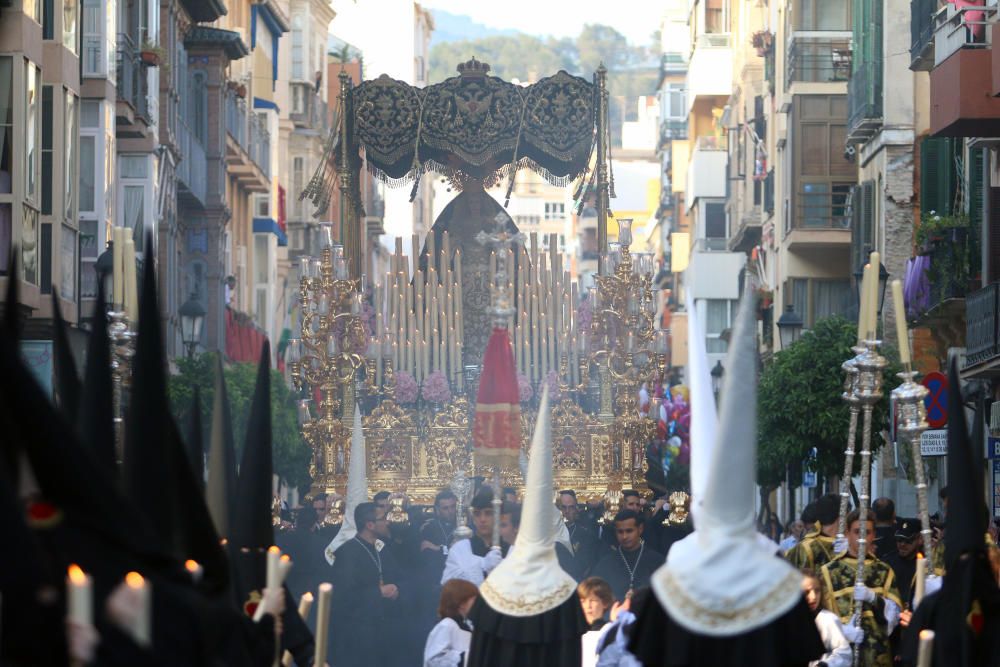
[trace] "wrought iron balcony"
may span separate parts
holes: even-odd
[[[938,11],[938,0],[911,0],[911,19],[910,23],[911,35],[911,45],[910,50],[911,62],[910,69],[914,71],[930,71],[934,65],[934,35],[935,15]]]
[[[851,32],[813,31],[808,32],[798,31],[792,33],[787,50],[786,65],[786,85],[790,86],[794,82],[845,82],[850,79],[852,58],[851,49]]]
[[[934,67],[938,66],[956,52],[963,49],[986,49],[990,48],[991,34],[989,27],[996,14],[996,8],[983,6],[965,6],[958,8],[950,3],[934,15]]]
[[[290,117],[293,123],[299,128],[324,133],[328,130],[330,125],[327,105],[316,91],[313,83],[293,82],[291,86],[292,92],[292,110]]]
[[[688,133],[688,124],[686,119],[674,118],[668,118],[661,121],[660,128],[660,143],[661,147],[665,146],[667,142],[677,139],[680,140],[687,139]]]
[[[994,283],[982,289],[969,293],[966,298],[966,369],[971,370],[977,366],[994,365],[1000,360],[1000,283]]]
[[[882,124],[883,110],[883,77],[881,56],[862,63],[851,76],[848,86],[848,111],[847,144],[860,144],[868,140]]]
[[[130,35],[119,33],[117,42],[116,71],[117,100],[126,103],[134,113],[134,117],[130,118],[126,115],[118,114],[125,124],[129,124],[136,118],[144,120],[147,125],[152,124],[148,100],[148,85],[146,68],[141,64],[139,53]]]
[[[202,206],[206,205],[207,185],[207,162],[205,148],[184,121],[178,117],[176,125],[177,140],[181,155],[180,161],[177,167],[177,173],[180,194],[192,196]]]

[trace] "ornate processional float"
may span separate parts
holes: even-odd
[[[608,244],[607,224],[613,188],[608,151],[606,72],[602,66],[590,81],[561,72],[524,87],[488,75],[489,66],[474,59],[458,66],[459,76],[422,89],[382,76],[355,86],[341,73],[339,126],[326,145],[334,168],[321,167],[305,192],[323,216],[335,187],[341,192],[341,244],[328,243],[319,257],[301,259],[301,335],[289,344],[292,379],[303,394],[299,421],[312,450],[313,492],[343,492],[350,455],[350,430],[356,403],[363,408],[369,490],[387,489],[425,504],[442,488],[481,475],[489,479],[498,471],[504,484],[520,486],[519,469],[495,470],[473,455],[472,426],[484,351],[495,320],[494,298],[501,294],[509,305],[506,321],[518,374],[522,451],[526,451],[542,385],[549,387],[556,485],[575,489],[586,499],[605,497],[614,511],[622,488],[645,487],[647,449],[656,434],[657,399],[639,402],[642,386],[663,380],[669,369],[669,332],[655,326],[660,294],[653,286],[653,255],[631,252],[630,220],[620,219],[618,243]],[[600,260],[594,287],[581,294],[554,239],[544,251],[534,233],[527,244],[510,243],[523,237],[504,208],[484,190],[508,180],[507,199],[519,169],[530,169],[555,184],[576,184],[575,201],[596,201]],[[375,277],[373,294],[362,294],[362,212],[359,184],[363,167],[391,186],[417,185],[424,172],[442,173],[460,193],[441,213],[421,246],[414,234],[409,258],[403,254],[403,239],[397,238],[388,274]],[[502,244],[489,244],[489,236],[506,239]]]

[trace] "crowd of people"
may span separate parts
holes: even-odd
[[[338,665],[456,667],[467,652],[471,630],[468,615],[479,588],[515,543],[523,512],[514,488],[505,488],[498,518],[494,513],[492,488],[484,484],[472,499],[467,520],[473,535],[462,540],[454,537],[459,520],[456,495],[446,488],[438,493],[431,507],[408,507],[405,521],[388,522],[390,492],[379,492],[355,514],[358,535],[355,546],[339,552],[332,568],[320,555],[341,527],[329,521],[329,510],[338,497],[319,494],[307,505],[285,513],[286,520],[276,542],[298,564],[287,585],[294,595],[315,590],[321,581],[332,581],[338,594],[329,629]],[[860,514],[855,510],[845,517],[845,538],[837,544],[840,496],[827,494],[808,504],[799,518],[789,522],[786,535],[768,530],[770,521],[757,527],[763,537],[772,541],[772,551],[802,571],[802,589],[826,651],[814,664],[841,667],[852,664],[854,646],[862,652],[861,664],[874,666],[902,664],[901,636],[912,618],[916,560],[924,552],[935,566],[927,580],[927,594],[941,586],[944,516],[934,515],[934,543],[924,546],[918,518],[896,518],[893,500],[879,497],[869,510],[865,584],[855,588],[860,530]],[[583,665],[628,665],[633,658],[623,649],[627,628],[635,617],[627,612],[637,591],[647,592],[654,572],[664,563],[672,544],[693,532],[692,520],[686,511],[672,521],[666,495],[653,500],[634,490],[623,490],[621,508],[607,521],[603,502],[581,502],[572,488],[557,493],[556,505],[566,526],[569,542],[554,545],[560,567],[576,580],[588,631],[582,638]],[[495,521],[499,521],[500,548],[491,548]],[[393,627],[393,641],[387,642],[380,628]],[[941,491],[946,508],[947,489]]]

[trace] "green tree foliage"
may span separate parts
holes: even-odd
[[[456,66],[473,58],[490,64],[491,68],[490,74],[508,81],[515,78],[525,81],[532,77],[538,78],[552,74],[561,69],[575,70],[575,51],[568,40],[542,39],[521,33],[514,35],[502,35],[485,37],[477,40],[436,44],[431,50],[429,80],[433,84],[457,75]]]
[[[840,366],[853,354],[850,348],[856,343],[856,325],[840,317],[830,317],[820,321],[789,348],[776,354],[772,363],[765,367],[760,377],[758,403],[758,484],[775,487],[785,480],[786,466],[799,467],[814,446],[817,450],[814,469],[825,477],[842,475],[849,420],[849,409],[841,397],[844,375]],[[889,393],[898,383],[894,375],[901,370],[895,350],[882,351],[890,362],[884,373],[885,396],[876,406],[873,414],[871,448],[874,455],[883,445],[882,431],[888,428]],[[860,453],[863,416],[859,416],[856,451]],[[855,474],[860,470],[860,455],[855,457]]]
[[[296,404],[280,373],[271,370],[271,394],[274,472],[284,479],[290,486],[300,487],[309,483],[308,468],[311,456],[310,448],[301,435],[298,424]],[[194,386],[200,389],[202,413],[201,417],[203,446],[208,450],[212,417],[211,413],[214,400],[214,371],[216,363],[214,354],[203,354],[191,359],[177,359],[180,374],[170,377],[169,392],[172,413],[179,424],[185,424],[192,404]],[[238,461],[245,441],[247,426],[257,372],[255,364],[243,363],[228,366],[224,369]]]

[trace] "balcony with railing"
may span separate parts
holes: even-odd
[[[950,4],[934,16],[934,67],[930,74],[930,130],[935,136],[950,137],[1000,137],[1000,99],[994,98],[996,74],[993,61],[997,58],[992,49],[993,23],[996,17],[996,7],[970,6],[958,8]]]
[[[177,167],[178,189],[179,196],[193,199],[195,203],[201,206],[205,206],[207,202],[207,161],[205,148],[184,121],[179,118],[176,124],[176,137],[181,156]]]
[[[963,376],[977,378],[1000,377],[1000,283],[993,283],[981,289],[969,293],[965,301],[966,323],[966,354]]]
[[[850,79],[852,58],[851,49],[851,31],[796,31],[791,34],[786,52],[786,85],[791,88],[794,82],[825,83],[835,83],[846,82]]]
[[[863,143],[873,136],[882,125],[883,111],[883,72],[881,55],[861,63],[855,70],[848,83],[848,111],[847,144],[858,144]]]
[[[910,53],[911,61],[910,69],[914,71],[931,71],[934,66],[934,27],[937,13],[947,11],[943,8],[939,9],[939,0],[910,0],[910,19],[911,41]]]
[[[290,84],[292,89],[292,110],[289,117],[298,129],[313,130],[324,135],[329,128],[329,113],[328,106],[316,91],[312,83],[294,82]]]
[[[788,247],[792,248],[841,246],[848,247],[851,241],[851,214],[849,205],[852,183],[823,181],[817,182],[804,182],[800,180],[795,185],[795,195],[791,213],[784,221],[784,226]]]
[[[726,187],[728,152],[725,138],[710,136],[699,136],[696,141],[688,167],[686,185],[685,200],[688,208],[694,205],[699,198],[724,198],[727,193]]]
[[[116,59],[116,86],[117,102],[116,106],[117,128],[120,137],[143,136],[145,128],[135,127],[136,121],[142,121],[147,127],[152,123],[148,97],[148,80],[146,68],[142,65],[139,53],[131,36],[119,32]]]
[[[946,229],[938,236],[924,243],[924,252],[913,259],[907,269],[904,284],[908,319],[916,326],[928,327],[945,348],[961,345],[966,336],[967,297],[972,283],[973,266],[980,251],[977,237],[964,227]]]
[[[688,110],[692,107],[698,97],[729,97],[732,91],[733,69],[733,53],[730,33],[710,33],[698,35],[689,63],[686,80],[686,90]]]
[[[670,141],[687,139],[688,133],[688,123],[686,118],[666,118],[661,121],[660,126],[660,147],[665,148]]]
[[[229,173],[251,192],[268,192],[270,188],[270,136],[257,114],[249,110],[245,99],[237,96],[232,90],[227,90],[225,98],[226,129],[227,133],[226,148],[226,162]]]

